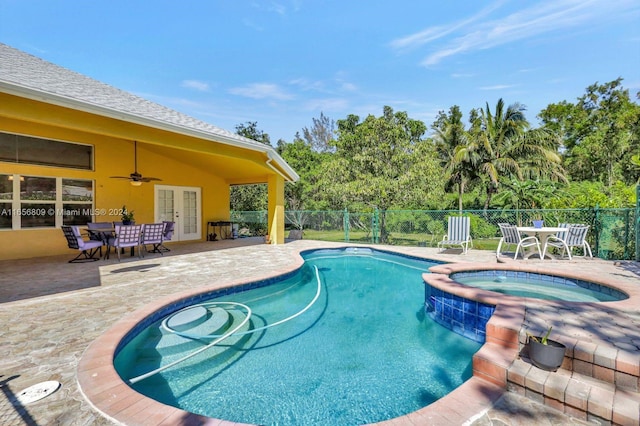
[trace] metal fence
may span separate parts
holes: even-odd
[[[465,210],[461,212],[454,210],[377,210],[370,212],[330,211],[286,211],[285,226],[289,229],[302,229],[305,238],[329,241],[357,242],[379,244],[426,246],[436,246],[446,232],[448,216],[463,214],[471,218],[471,234],[475,249],[495,250],[501,235],[498,224],[505,222],[524,226],[531,225],[533,219],[543,219],[546,226],[554,226],[561,223],[578,223],[590,225],[588,240],[594,255],[603,259],[640,260],[638,249],[640,218],[640,207],[623,209],[596,208],[590,209],[527,210]],[[239,224],[242,232],[248,235],[263,235],[267,228],[267,211],[247,212],[234,211],[232,215],[232,221]]]

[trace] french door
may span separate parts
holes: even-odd
[[[181,241],[201,239],[202,232],[201,227],[201,189],[197,187],[185,187],[177,186],[155,185],[155,194],[154,198],[155,212],[155,221],[175,221],[175,227],[173,241]]]

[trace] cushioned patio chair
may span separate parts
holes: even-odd
[[[589,229],[589,225],[579,224],[570,224],[567,231],[564,233],[558,233],[555,235],[549,236],[543,250],[543,256],[545,255],[549,247],[561,249],[560,257],[563,257],[566,252],[570,261],[572,258],[571,254],[574,248],[578,247],[582,248],[584,257],[585,256],[593,257],[590,247],[586,239],[587,234]]]
[[[175,226],[175,222],[171,221],[162,221],[165,225],[163,237],[163,243],[162,243],[158,246],[158,250],[165,252],[166,252],[170,251],[171,250],[164,245],[164,241],[170,241],[172,238],[174,232]]]
[[[112,246],[115,238],[114,237],[113,229],[114,229],[112,222],[87,222],[87,228],[89,232],[89,238],[92,240],[98,240],[102,241],[107,247],[107,251]]]
[[[515,225],[503,224],[502,222],[499,226],[502,234],[502,237],[499,242],[496,252],[496,257],[499,258],[502,253],[501,250],[503,244],[506,246],[511,245],[515,245],[516,247],[515,253],[513,258],[517,259],[518,254],[521,253],[523,258],[525,257],[525,249],[535,246],[539,256],[542,260],[542,254],[539,241],[537,237],[531,236],[523,238]]]
[[[101,254],[101,249],[103,245],[103,241],[99,240],[84,240],[81,234],[78,226],[66,226],[62,225],[62,230],[66,239],[67,239],[68,248],[80,251],[80,253],[73,259],[68,262],[73,263],[93,261],[100,260],[95,256],[99,251]]]
[[[442,252],[446,246],[461,246],[464,254],[466,254],[470,245],[473,246],[470,231],[470,217],[452,216],[448,217],[448,227],[447,234],[444,236],[442,241],[438,242],[437,246],[438,246]]]
[[[162,250],[159,249],[162,244],[164,239],[164,231],[166,224],[164,223],[154,223],[152,224],[143,224],[141,240],[140,241],[141,246],[143,247],[145,252],[150,253],[158,253],[163,254]],[[152,245],[153,249],[149,251],[147,248],[147,245]]]
[[[138,248],[138,257],[141,257],[140,244],[141,239],[142,225],[115,225],[115,231],[116,235],[113,246],[116,250],[119,262],[120,260],[120,253],[122,248],[131,248],[133,253],[136,247]]]

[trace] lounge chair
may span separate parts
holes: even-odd
[[[444,251],[444,248],[448,246],[461,246],[464,254],[466,254],[470,245],[472,246],[472,240],[470,234],[470,217],[452,216],[448,217],[448,228],[447,233],[437,245],[440,249],[440,251]]]
[[[523,258],[525,257],[525,253],[524,249],[535,246],[541,260],[543,257],[541,252],[540,243],[537,237],[531,236],[523,238],[515,225],[503,224],[502,222],[499,226],[502,234],[502,237],[499,242],[496,252],[496,257],[499,258],[502,253],[501,250],[503,244],[508,245],[515,245],[516,247],[515,253],[513,258],[517,259],[518,254],[521,253]]]

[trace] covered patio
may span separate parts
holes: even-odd
[[[67,255],[0,262],[0,304],[0,321],[6,326],[1,329],[0,369],[3,393],[0,414],[3,424],[78,424],[109,425],[114,423],[98,413],[84,397],[77,385],[78,362],[92,342],[118,321],[153,301],[186,290],[258,280],[290,271],[301,264],[300,252],[308,249],[345,246],[346,244],[304,240],[298,240],[279,245],[266,245],[260,237],[212,242],[196,242],[173,244],[172,251],[163,255],[150,255],[142,259],[128,257],[120,263],[114,260],[69,265]],[[502,421],[506,424],[586,424],[510,392],[505,394],[495,386],[478,379],[472,379],[470,386],[438,402],[438,417],[441,421],[447,415],[465,419],[479,425],[490,419]],[[578,259],[570,262],[544,262],[544,267],[552,271],[579,268],[596,276],[607,276],[637,284],[639,278],[637,264],[616,264],[607,261]],[[458,253],[440,253],[434,248],[374,246],[411,255],[454,262],[495,263],[495,254],[490,251],[471,250],[463,259]],[[31,385],[50,380],[60,381],[62,387],[46,399],[25,406],[10,403],[12,396]],[[637,331],[640,315],[636,312],[621,314],[615,326]],[[577,311],[575,316],[565,319],[587,329],[593,325]],[[399,424],[408,424],[429,415],[422,411]],[[469,397],[485,403],[467,404],[467,412],[460,413],[460,408]],[[153,424],[170,424],[169,419],[164,417]],[[617,330],[611,330],[615,340]]]

